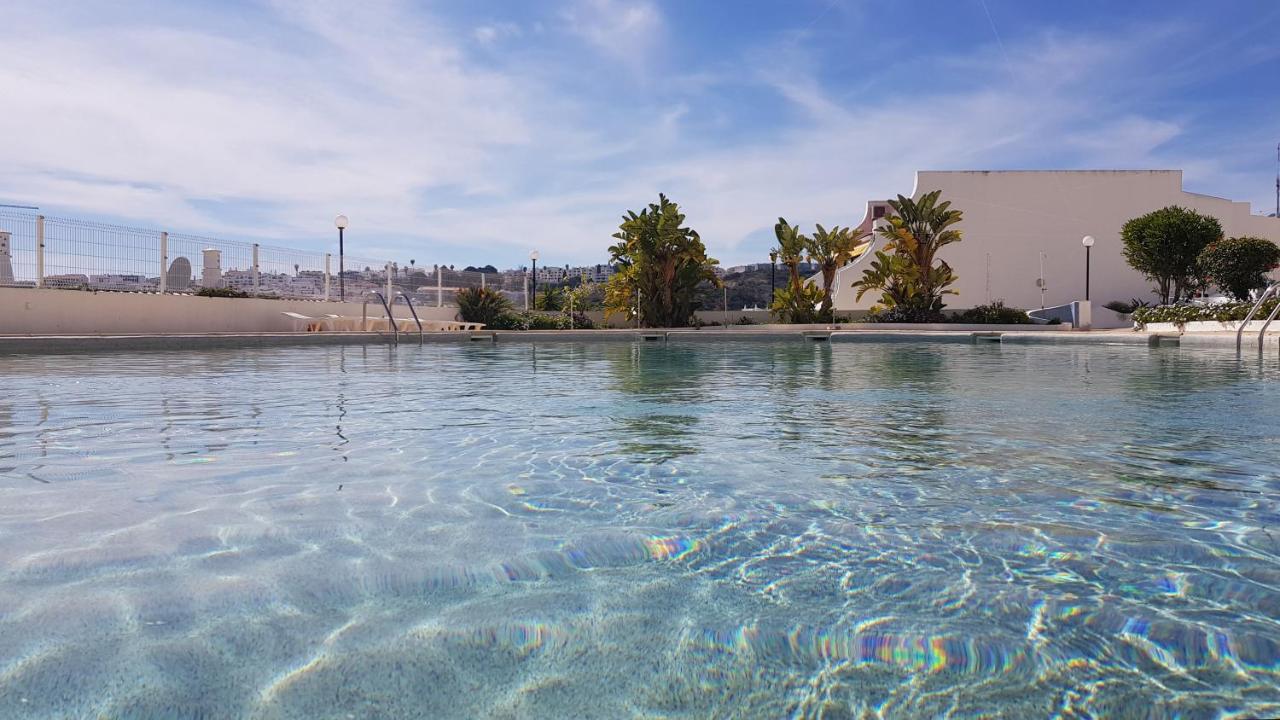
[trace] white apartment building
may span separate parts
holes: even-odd
[[[1039,280],[1044,280],[1043,305],[1052,306],[1084,299],[1086,252],[1081,239],[1088,234],[1096,239],[1090,257],[1090,297],[1096,307],[1112,300],[1156,299],[1150,282],[1128,265],[1122,254],[1121,226],[1130,219],[1173,204],[1218,218],[1226,236],[1256,236],[1280,243],[1280,218],[1252,214],[1249,203],[1184,191],[1181,170],[1126,170],[1114,171],[917,171],[913,199],[935,190],[965,214],[956,227],[963,232],[963,241],[945,247],[938,255],[956,270],[958,295],[945,298],[948,309],[963,309],[997,300],[1018,308],[1038,308],[1043,304]],[[870,249],[838,272],[834,292],[836,310],[866,310],[878,300],[878,293],[868,292],[859,302],[852,284],[860,278],[868,260],[884,241],[873,235]],[[859,230],[869,234],[877,221],[890,211],[885,201],[869,201]]]

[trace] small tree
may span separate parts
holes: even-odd
[[[1268,240],[1261,238],[1245,236],[1212,241],[1199,255],[1198,266],[1203,277],[1240,301],[1248,300],[1251,291],[1266,286],[1268,273],[1280,266],[1280,247]]]
[[[1217,219],[1177,206],[1169,206],[1130,220],[1121,229],[1124,257],[1132,267],[1154,282],[1162,304],[1169,304],[1190,295],[1199,284],[1198,259],[1202,251],[1211,243],[1222,238],[1222,228]]]
[[[817,305],[822,301],[822,294],[819,289],[806,283],[800,272],[800,264],[805,261],[810,239],[799,231],[799,227],[791,225],[781,216],[775,226],[775,235],[779,244],[774,250],[788,271],[788,281],[785,286],[776,290],[770,308],[783,322],[804,324],[818,321]]]
[[[639,213],[628,212],[614,237],[618,242],[609,248],[611,260],[619,269],[606,285],[606,315],[621,313],[630,318],[638,315],[641,323],[649,327],[682,327],[689,324],[694,316],[696,287],[705,280],[719,286],[719,281],[712,270],[717,261],[707,256],[705,247],[697,232],[683,225],[685,218],[678,205],[660,193],[658,203],[652,203]]]

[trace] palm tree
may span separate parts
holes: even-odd
[[[793,226],[788,224],[785,218],[779,217],[778,222],[775,226],[775,235],[778,241],[778,247],[770,252],[776,252],[779,259],[789,270],[789,283],[792,288],[798,287],[802,282],[799,269],[800,263],[804,262],[808,238],[799,232],[799,225]]]
[[[882,251],[877,251],[875,261],[870,263],[861,280],[852,285],[858,289],[858,299],[871,290],[882,290],[881,302],[887,309],[897,309],[906,320],[925,321],[937,319],[943,307],[942,296],[956,292],[947,288],[958,279],[949,264],[936,258],[940,249],[962,239],[961,232],[953,227],[962,220],[962,211],[951,209],[950,201],[938,202],[940,191],[935,190],[916,200],[900,195],[889,203],[894,212],[886,217],[887,224],[876,231],[887,241]]]
[[[719,287],[720,282],[712,270],[717,261],[707,256],[705,246],[696,231],[682,225],[686,218],[677,205],[661,193],[658,203],[652,203],[639,213],[629,211],[613,236],[618,242],[609,248],[611,260],[620,269],[609,281],[606,291],[608,313],[624,313],[629,317],[638,314],[641,323],[650,327],[683,327],[694,317],[696,288],[705,280]]]
[[[806,250],[812,261],[818,264],[822,274],[823,284],[823,295],[820,313],[824,321],[830,321],[832,314],[832,288],[837,270],[854,257],[854,251],[858,244],[858,237],[851,228],[836,226],[829,231],[817,223],[814,235],[806,239]]]

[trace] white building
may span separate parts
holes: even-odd
[[[1114,300],[1155,299],[1153,284],[1129,266],[1122,255],[1121,226],[1130,219],[1173,204],[1217,218],[1226,237],[1250,235],[1280,243],[1280,219],[1252,214],[1248,203],[1184,191],[1181,170],[1143,170],[1133,171],[917,171],[913,199],[935,190],[965,214],[957,226],[963,233],[963,241],[945,247],[939,254],[957,272],[956,295],[945,298],[948,309],[962,309],[1000,299],[1017,308],[1039,308],[1043,300],[1038,284],[1043,269],[1045,307],[1084,299],[1086,253],[1081,241],[1086,234],[1095,237],[1090,266],[1090,295],[1095,307]],[[834,298],[836,310],[866,310],[878,300],[878,293],[871,291],[858,301],[852,283],[860,279],[867,262],[884,241],[874,235],[871,249],[837,273]],[[877,220],[890,211],[884,201],[870,201],[859,230],[869,234]]]

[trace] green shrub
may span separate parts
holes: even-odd
[[[572,323],[568,313],[560,313],[554,314],[526,311],[521,312],[509,311],[497,317],[488,327],[497,330],[555,330],[578,329],[592,329],[594,326],[591,319],[580,313],[575,313],[572,317]]]
[[[236,298],[245,298],[250,297],[248,293],[235,290],[231,288],[202,288],[195,293],[196,296],[207,297]]]
[[[1132,314],[1136,309],[1151,307],[1150,303],[1144,300],[1137,298],[1131,298],[1130,302],[1120,301],[1113,301],[1106,303],[1103,307],[1122,314]]]
[[[513,312],[513,308],[509,300],[500,292],[487,288],[468,288],[457,291],[455,296],[463,322],[482,323],[489,327],[493,327],[497,319],[505,314]]]
[[[1005,306],[1003,300],[997,300],[989,304],[971,308],[948,318],[948,322],[968,324],[1032,324],[1033,320],[1027,315],[1026,311]]]
[[[932,307],[923,307],[904,305],[898,305],[888,308],[879,308],[869,311],[862,321],[872,323],[940,323],[947,322],[945,315],[939,310]]]
[[[1182,324],[1195,321],[1208,321],[1227,322],[1243,320],[1252,308],[1252,302],[1236,302],[1213,305],[1193,305],[1189,304],[1167,305],[1136,309],[1133,314],[1133,320],[1141,326],[1153,323],[1173,323]],[[1276,306],[1278,300],[1273,298],[1264,303],[1255,317],[1266,317]]]
[[[1243,301],[1249,298],[1250,291],[1264,287],[1267,283],[1266,275],[1280,265],[1280,247],[1268,240],[1255,237],[1235,237],[1211,242],[1198,256],[1199,268],[1204,277],[1239,301]]]

